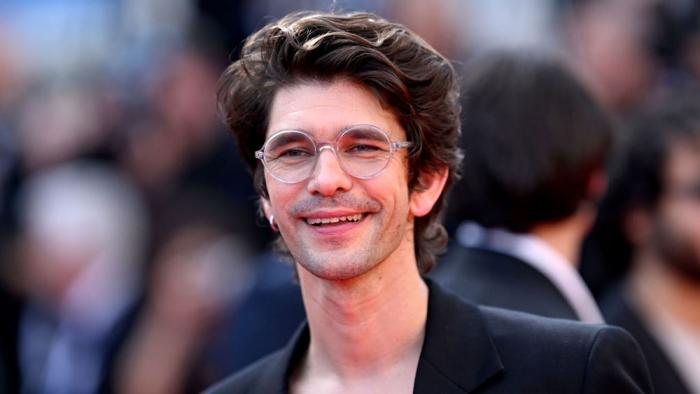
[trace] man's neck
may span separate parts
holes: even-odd
[[[661,262],[651,253],[642,253],[635,260],[631,277],[631,293],[636,302],[661,306],[670,317],[686,326],[700,328],[700,309],[688,306],[700,305],[700,284],[695,280],[685,277]]]
[[[354,388],[363,391],[363,387],[377,389],[377,384],[397,384],[410,385],[399,391],[411,391],[422,346],[427,315],[428,289],[418,273],[414,259],[393,258],[383,262],[370,272],[348,281],[328,281],[316,277],[299,266],[299,275],[311,333],[310,347],[303,365],[296,375],[297,382],[314,381],[316,387],[323,387],[332,392],[335,387]]]
[[[536,225],[529,231],[532,235],[536,236],[562,255],[574,268],[578,268],[580,248],[584,238],[592,223],[595,213],[589,207],[581,207],[577,212],[566,218],[551,222],[540,223]]]

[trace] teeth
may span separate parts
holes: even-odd
[[[351,215],[338,217],[328,218],[311,218],[307,219],[307,222],[312,225],[328,224],[332,224],[342,222],[357,222],[362,218],[362,214]]]

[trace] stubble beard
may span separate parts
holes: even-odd
[[[320,279],[338,281],[351,279],[359,276],[369,271],[379,263],[378,259],[369,251],[367,245],[363,245],[359,248],[351,251],[328,251],[320,252],[302,247],[295,257],[295,261],[305,269]]]
[[[382,237],[383,212],[381,202],[367,197],[356,197],[348,193],[344,193],[331,197],[311,196],[294,204],[290,211],[293,216],[303,215],[307,212],[323,208],[343,207],[360,212],[369,212],[370,216],[364,219],[372,222],[371,229],[367,230],[372,234],[363,234],[362,239],[354,242],[350,240],[343,240],[331,241],[321,249],[310,240],[297,238],[286,246],[292,246],[289,250],[295,262],[318,278],[329,280],[346,280],[362,275],[375,267],[388,255],[387,250],[394,248],[399,245],[376,244]]]
[[[297,263],[316,277],[327,280],[339,281],[353,279],[369,272],[378,266],[400,247],[404,234],[407,229],[406,225],[400,225],[392,229],[386,229],[378,223],[370,230],[371,234],[363,239],[357,244],[345,244],[340,241],[328,249],[321,251],[306,242],[301,242],[296,250],[291,250],[292,256]]]
[[[672,226],[661,219],[655,224],[653,245],[657,252],[662,263],[677,274],[695,283],[700,287],[700,255],[697,245],[688,237],[681,234]]]

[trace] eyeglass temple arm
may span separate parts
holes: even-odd
[[[395,141],[397,142],[392,142],[391,145],[396,149],[405,148],[409,148],[413,146],[413,142],[409,141]]]

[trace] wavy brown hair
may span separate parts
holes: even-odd
[[[294,13],[262,28],[246,40],[239,59],[231,64],[222,75],[218,90],[218,105],[227,125],[234,133],[242,156],[252,173],[256,188],[263,198],[268,198],[261,162],[254,158],[254,151],[262,146],[265,140],[271,103],[276,92],[283,87],[311,81],[330,82],[340,78],[359,83],[375,95],[384,107],[393,112],[406,132],[407,140],[414,142],[409,154],[409,190],[422,189],[421,175],[448,167],[449,173],[445,189],[429,214],[416,218],[414,228],[415,250],[419,271],[427,273],[435,264],[435,255],[445,247],[448,236],[438,217],[445,204],[445,196],[457,178],[461,155],[457,142],[460,130],[459,111],[459,90],[454,70],[450,62],[419,37],[400,24],[392,23],[372,14],[364,13],[342,14]]]

